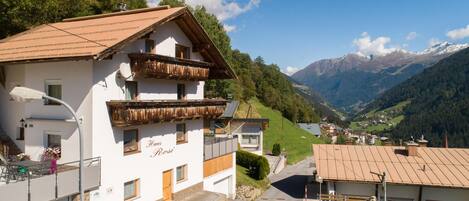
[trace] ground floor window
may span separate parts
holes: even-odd
[[[242,138],[241,142],[242,144],[257,145],[259,144],[259,136],[255,135],[243,135]]]
[[[124,200],[130,200],[139,196],[139,179],[137,179],[127,182],[124,183]]]
[[[177,182],[181,182],[187,180],[187,165],[183,165],[176,168],[176,176]]]

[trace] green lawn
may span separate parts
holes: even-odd
[[[264,190],[267,189],[270,184],[270,181],[266,178],[262,180],[256,180],[248,176],[246,172],[247,170],[247,169],[241,166],[237,165],[236,169],[236,173],[237,185],[245,185],[254,187],[260,189]]]
[[[325,143],[319,139],[307,132],[300,128],[295,124],[288,120],[282,117],[281,113],[263,105],[256,98],[248,102],[253,106],[262,118],[269,118],[270,121],[268,129],[264,131],[264,140],[263,138],[264,153],[271,152],[272,147],[274,143],[279,143],[283,150],[287,151],[288,163],[293,164],[298,162],[304,159],[312,154],[311,146],[312,144]]]

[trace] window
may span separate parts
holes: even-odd
[[[177,44],[176,43],[176,47],[175,54],[176,58],[186,59],[190,59],[190,53],[189,49],[191,48],[188,47]]]
[[[125,96],[126,100],[137,100],[138,94],[138,83],[135,81],[126,81],[125,84]]]
[[[138,130],[134,129],[135,130],[126,130],[125,129],[123,138],[125,139],[123,141],[124,145],[124,155],[126,155],[136,153],[140,151],[139,142]]]
[[[58,99],[62,99],[62,85],[61,80],[46,80],[45,83],[45,91],[48,96],[53,97]],[[46,105],[60,105],[59,103],[52,101],[46,99],[44,103]]]
[[[176,168],[176,176],[177,182],[182,182],[186,180],[187,180],[187,165],[183,165]]]
[[[135,179],[137,180],[134,180],[127,182],[124,183],[124,200],[130,200],[135,198],[139,196],[139,179]]]
[[[183,123],[179,124],[176,124],[176,132],[177,144],[187,143],[187,138],[186,125]]]
[[[244,135],[243,134],[241,143],[244,144],[254,145],[258,145],[259,141],[259,136],[253,135]]]
[[[155,52],[155,41],[151,39],[146,39],[145,42],[145,51],[146,53],[150,53],[154,54]]]
[[[46,143],[47,148],[61,148],[61,135],[47,134],[47,145]]]
[[[184,100],[186,99],[186,95],[185,84],[177,84],[177,99],[180,100]]]

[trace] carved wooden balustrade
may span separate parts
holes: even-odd
[[[148,78],[167,79],[180,80],[201,81],[209,79],[209,68],[214,66],[214,64],[206,62],[184,59],[177,58],[154,54],[144,53],[133,53],[128,55],[131,61],[131,66],[132,70],[136,73],[136,77],[141,75]]]
[[[206,99],[202,100],[186,100],[164,101],[108,101],[107,103],[109,110],[111,119],[113,126],[122,127],[162,122],[168,122],[192,119],[205,118],[217,118],[222,115],[225,109],[227,101],[222,99]]]

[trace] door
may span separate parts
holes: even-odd
[[[163,201],[172,201],[172,170],[168,170],[164,172],[163,173]]]
[[[228,196],[230,195],[231,181],[231,176],[229,177],[227,177],[214,183],[214,192],[220,193],[225,195]]]

